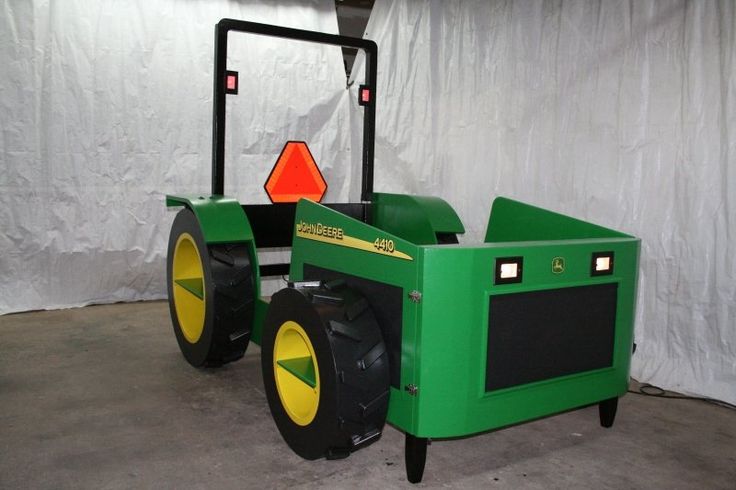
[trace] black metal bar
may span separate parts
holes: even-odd
[[[215,27],[215,63],[213,109],[213,149],[212,172],[212,195],[222,195],[224,191],[225,109],[226,105],[225,82],[225,73],[227,69],[227,35],[229,31],[234,31],[309,42],[362,49],[365,53],[366,62],[365,71],[365,84],[371,87],[371,102],[364,107],[364,127],[362,161],[362,184],[361,201],[368,201],[372,200],[375,127],[375,115],[377,60],[377,45],[373,41],[364,39],[270,25],[231,19],[222,19]]]
[[[213,131],[212,154],[212,195],[224,195],[224,158],[226,109],[225,75],[227,60],[227,30],[219,28],[219,23],[215,28],[215,49],[214,53],[215,63],[215,70],[213,88]]]
[[[605,428],[609,428],[613,425],[617,411],[618,397],[613,398],[604,400],[599,403],[599,413],[600,425]]]
[[[361,201],[372,201],[373,190],[375,126],[377,65],[377,47],[374,42],[376,49],[372,52],[368,50],[365,51],[365,63],[366,67],[365,80],[365,85],[371,87],[371,102],[364,107],[363,140],[362,183]]]
[[[416,437],[406,432],[405,441],[405,465],[407,478],[410,483],[419,483],[422,479],[425,466],[428,441],[427,438]]]
[[[260,275],[261,277],[284,276],[289,274],[290,263],[279,263],[277,264],[267,264],[259,266]]]

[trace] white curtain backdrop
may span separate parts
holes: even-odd
[[[377,1],[366,35],[379,44],[377,127],[376,190],[439,195],[454,205],[469,231],[461,242],[482,241],[493,197],[504,195],[630,233],[642,239],[636,331],[637,348],[631,373],[638,379],[685,392],[706,395],[736,403],[736,75],[736,7],[733,1],[564,1],[552,2],[506,1]]]
[[[49,1],[0,0],[0,303],[0,313],[166,297],[165,258],[169,227],[175,213],[164,208],[166,193],[210,193],[214,24],[225,17],[338,33],[333,0],[294,1],[154,0],[143,2],[80,0]],[[350,116],[343,64],[340,49],[232,33],[229,67],[240,71],[240,95],[228,97],[226,192],[249,202],[266,202],[263,183],[287,139],[306,139],[330,186],[327,198],[346,199]]]
[[[466,225],[465,243],[481,241],[493,197],[501,194],[630,233],[642,239],[633,376],[665,387],[736,402],[736,166],[736,9],[732,1],[593,2],[377,1],[365,36],[379,43],[379,77],[377,99],[376,191],[440,195],[453,205]],[[148,2],[0,0],[0,313],[165,297],[165,247],[172,214],[164,209],[165,193],[208,192],[210,180],[212,63],[213,25],[224,16],[336,33],[334,1],[193,1],[153,0]],[[328,200],[342,199],[359,188],[357,162],[361,128],[354,87],[346,92],[340,50],[265,42],[234,37],[231,64],[240,71],[241,95],[229,98],[226,192],[249,202],[263,202],[262,184],[286,139],[306,139],[330,185]]]

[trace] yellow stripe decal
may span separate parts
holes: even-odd
[[[400,259],[412,261],[414,259],[407,254],[395,249],[393,240],[385,238],[378,237],[372,243],[352,236],[345,235],[342,228],[333,227],[319,223],[315,224],[301,222],[296,225],[296,236],[302,238],[365,251]]]

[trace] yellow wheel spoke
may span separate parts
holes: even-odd
[[[289,417],[298,425],[305,426],[311,423],[317,413],[320,395],[320,379],[317,358],[311,342],[306,332],[297,322],[287,321],[278,330],[273,349],[273,370],[277,389],[281,403]]]
[[[199,299],[202,300],[204,299],[204,281],[200,276],[199,278],[179,279],[175,279],[174,282],[192,294]]]
[[[310,356],[296,358],[280,360],[276,363],[281,367],[312,388],[316,388],[316,376],[313,359]]]

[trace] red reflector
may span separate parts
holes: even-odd
[[[371,92],[370,87],[362,84],[359,88],[359,105],[367,105],[371,103]]]
[[[238,72],[236,71],[227,70],[225,73],[225,94],[237,95],[238,91]]]
[[[228,76],[227,77],[227,81],[226,86],[228,90],[234,90],[236,87],[236,78],[234,75],[230,75]]]
[[[321,201],[327,189],[327,185],[305,142],[289,141],[285,146],[270,174],[264,187],[269,197],[273,203],[296,202],[301,198],[307,198],[317,202]]]

